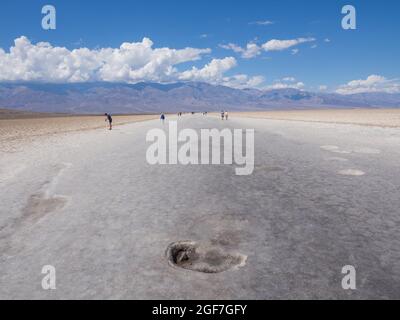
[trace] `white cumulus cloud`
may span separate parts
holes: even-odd
[[[278,82],[266,87],[265,89],[269,90],[274,89],[295,89],[302,90],[305,86],[305,84],[303,82],[289,83]]]
[[[183,71],[179,76],[180,80],[201,81],[211,81],[216,82],[223,78],[223,74],[233,68],[236,67],[237,63],[236,59],[232,57],[227,57],[223,59],[213,59],[211,62],[200,69],[194,66],[191,70]]]
[[[279,80],[275,80],[274,83],[264,88],[265,90],[282,89],[296,89],[300,90],[304,89],[305,85],[303,82],[299,81],[298,81],[293,77],[286,77]]]
[[[233,43],[225,44],[219,44],[220,47],[227,50],[231,50],[236,53],[240,54],[242,58],[249,59],[254,58],[261,54],[263,50],[267,52],[272,51],[282,51],[296,46],[303,43],[309,42],[313,42],[317,39],[311,38],[297,38],[299,39],[285,40],[280,40],[274,39],[269,41],[265,43],[260,46],[253,42],[249,42],[246,47],[242,47],[238,45]],[[291,51],[292,55],[296,55],[300,50],[294,47]]]
[[[336,92],[340,94],[347,94],[366,93],[375,92],[396,93],[400,93],[400,81],[397,79],[388,79],[382,76],[378,75],[370,75],[365,79],[355,80],[351,81],[346,84],[339,87]]]
[[[241,54],[241,57],[247,59],[253,58],[257,56],[261,53],[261,49],[257,44],[253,43],[248,43],[245,48],[243,48],[233,43],[230,43],[226,45],[223,44],[219,45],[222,48],[227,50],[231,50],[237,53]]]
[[[266,51],[281,51],[298,45],[303,43],[312,42],[316,40],[315,38],[296,38],[298,39],[284,40],[280,40],[274,39],[267,42],[262,45],[262,48]]]
[[[184,81],[193,81],[206,82],[217,85],[223,85],[236,88],[243,88],[256,87],[260,85],[264,82],[264,77],[260,76],[251,77],[245,74],[241,74],[230,76],[223,75],[228,71],[232,69],[237,66],[237,62],[235,58],[231,57],[227,57],[222,59],[213,59],[210,63],[206,65],[202,68],[193,67],[192,69],[182,72],[179,76],[179,80]]]
[[[239,89],[250,88],[254,88],[258,87],[264,83],[265,79],[263,76],[255,76],[251,77],[247,75],[243,74],[238,74],[240,75],[236,75],[229,77],[224,77],[222,83],[223,85]]]

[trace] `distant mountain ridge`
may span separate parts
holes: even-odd
[[[118,113],[141,113],[189,111],[215,111],[223,109],[234,111],[288,109],[333,108],[400,108],[400,94],[376,93],[367,93],[348,95],[342,95],[334,93],[317,93],[293,89],[262,90],[252,89],[235,89],[228,87],[198,82],[182,82],[169,84],[149,83],[126,84],[100,82],[102,83],[53,84],[31,83],[0,83],[0,108],[6,108],[27,111],[77,113],[85,114],[105,112]]]

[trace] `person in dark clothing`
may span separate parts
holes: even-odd
[[[109,125],[109,130],[112,130],[112,116],[110,114],[106,113],[104,114],[106,117],[105,121],[108,121]]]

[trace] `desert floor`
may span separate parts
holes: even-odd
[[[316,122],[346,124],[352,124],[372,126],[391,127],[400,127],[400,109],[360,109],[346,110],[337,109],[333,110],[298,110],[276,111],[243,112],[237,113],[232,113],[232,116],[248,117],[253,118],[261,118],[275,120],[286,120],[295,121]]]
[[[400,129],[396,127],[317,122],[313,111],[299,121],[252,118],[231,114],[229,121],[222,121],[216,116],[186,115],[178,120],[178,128],[255,129],[255,170],[250,176],[235,176],[236,165],[150,165],[146,160],[146,153],[151,143],[145,141],[148,131],[155,128],[168,131],[168,120],[164,125],[157,119],[119,125],[111,132],[106,129],[102,118],[45,119],[0,121],[1,138],[0,143],[0,298],[7,299],[335,299],[400,299]],[[179,268],[170,264],[166,255],[169,245],[180,241],[194,241],[206,255],[205,263],[214,268],[232,267],[220,273],[206,273]],[[357,274],[357,291],[342,290],[342,268],[346,265],[355,266]],[[45,275],[40,272],[45,264],[56,267],[56,290],[42,290],[41,283]],[[357,111],[351,118],[359,121],[361,114]],[[377,121],[364,110],[365,117]],[[345,119],[353,112],[346,111]]]
[[[22,113],[12,114],[8,113],[0,114],[0,145],[4,153],[7,151],[11,152],[21,148],[25,145],[37,140],[41,137],[49,137],[55,135],[64,135],[72,132],[92,130],[101,128],[105,128],[109,125],[105,120],[105,116],[63,116],[50,114],[46,117],[45,114],[36,114]],[[113,126],[115,127],[126,124],[158,118],[160,116],[152,115],[129,115],[125,116],[113,116]]]

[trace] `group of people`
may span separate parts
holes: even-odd
[[[107,123],[108,121],[108,126],[109,130],[112,130],[112,121],[113,121],[112,117],[109,113],[105,113],[104,116],[106,117],[105,120]],[[221,119],[224,120],[228,120],[228,112],[226,111],[221,111]],[[162,113],[160,117],[160,119],[164,124],[166,117],[164,113]],[[179,117],[182,116],[182,112],[179,112],[178,115]],[[207,115],[207,112],[203,112],[203,115]],[[194,114],[193,112],[192,114]]]

